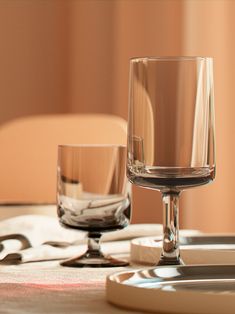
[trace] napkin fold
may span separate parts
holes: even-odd
[[[8,265],[24,263],[33,262],[46,261],[57,260],[61,260],[81,255],[85,252],[87,248],[87,244],[82,244],[74,246],[71,246],[64,248],[53,247],[45,244],[40,246],[26,249],[16,252],[8,253],[0,260],[0,264],[4,265]],[[102,251],[105,255],[124,254],[129,253],[130,249],[130,243],[129,239],[124,241],[117,241],[104,243],[102,246]]]
[[[57,260],[65,259],[83,254],[86,250],[87,246],[87,242],[86,233],[76,230],[63,228],[59,223],[57,218],[39,215],[23,215],[0,221],[0,237],[7,236],[14,234],[19,234],[28,239],[29,243],[28,248],[22,249],[22,246],[19,240],[14,239],[3,241],[3,247],[0,253],[0,264],[15,264],[40,261]],[[162,225],[158,224],[133,224],[121,230],[112,232],[108,232],[103,235],[101,239],[103,254],[112,254],[129,253],[130,249],[130,240],[137,237],[160,236],[162,233]],[[58,248],[47,243],[58,242]],[[68,243],[63,247],[59,247],[62,242]]]

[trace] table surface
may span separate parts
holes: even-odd
[[[10,266],[0,265],[0,314],[24,314],[29,313],[36,314],[40,313],[53,314],[70,314],[77,313],[86,314],[90,313],[115,314],[138,313],[131,311],[120,309],[110,304],[106,301],[105,290],[106,276],[115,272],[129,269],[132,267],[118,268],[72,268],[60,266],[59,261],[54,261],[50,262],[42,262],[26,263],[19,265],[12,265]],[[13,217],[20,213],[21,215],[34,214],[56,216],[56,209],[55,205],[25,205],[21,206],[15,205],[8,206],[0,205],[1,213],[0,220]]]
[[[84,314],[97,313],[108,314],[120,314],[141,313],[143,312],[131,311],[126,309],[122,309],[108,303],[106,297],[105,285],[107,276],[114,273],[139,268],[141,266],[134,265],[126,267],[110,268],[72,268],[60,266],[59,261],[42,262],[37,262],[25,263],[18,265],[0,265],[0,314],[24,314],[28,313],[37,314],[41,313],[52,314],[71,314],[75,313]],[[39,206],[25,205],[21,206],[15,205],[8,206],[0,205],[0,220],[10,218],[19,215],[35,214],[55,216],[55,205],[46,205]]]
[[[100,313],[119,314],[144,313],[120,308],[113,306],[107,302],[106,297],[105,285],[107,276],[114,273],[124,271],[129,271],[138,268],[147,268],[146,266],[132,265],[127,267],[113,268],[72,268],[60,266],[59,261],[42,262],[37,262],[23,263],[19,265],[0,265],[0,314],[24,314],[28,313],[37,314],[41,313],[52,314],[71,314],[75,313],[88,314],[92,313],[96,314]],[[0,209],[6,209],[4,218],[15,217],[16,213],[20,211],[21,215],[32,214],[48,214],[48,210],[52,217],[55,211],[55,205],[43,206],[13,206],[0,206]],[[42,235],[48,228],[44,221],[43,228],[37,230]],[[22,219],[18,223],[18,227],[22,228]],[[32,226],[31,230],[35,231],[37,224]],[[4,224],[2,224],[1,230],[4,235]],[[13,226],[9,225],[15,230],[15,219]],[[154,226],[154,232],[159,229]],[[52,224],[51,230],[55,231]],[[123,243],[121,248],[123,253]],[[129,258],[125,254],[124,258]],[[27,222],[23,216],[24,222]],[[59,233],[61,237],[61,229]],[[145,225],[145,232],[147,230]]]
[[[134,268],[133,267],[119,268],[81,268],[83,269],[64,267],[60,266],[57,260],[52,262],[47,262],[27,263],[19,265],[5,266],[0,265],[0,298],[1,300],[0,313],[58,313],[105,313],[121,314],[132,313],[141,313],[134,311],[129,311],[124,309],[120,309],[108,303],[105,296],[105,288],[106,276],[112,273]]]

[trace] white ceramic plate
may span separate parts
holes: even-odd
[[[143,311],[148,311],[160,313],[164,312],[169,313],[206,314],[235,314],[235,265],[226,266],[219,265],[205,266],[164,266],[149,269],[129,271],[119,273],[108,276],[106,284],[107,300],[111,303],[118,306],[134,310]]]

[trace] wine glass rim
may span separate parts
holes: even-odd
[[[202,56],[146,56],[142,57],[134,57],[130,58],[131,63],[132,62],[149,61],[191,61],[208,60],[213,60],[213,58],[212,57]]]
[[[120,144],[60,144],[59,143],[58,148],[78,148],[82,147],[89,148],[100,148],[98,147],[103,148],[126,148],[126,145]]]

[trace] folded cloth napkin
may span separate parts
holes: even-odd
[[[0,221],[0,238],[7,235],[20,234],[29,240],[28,248],[22,250],[21,243],[17,240],[9,240],[3,241],[3,248],[0,254],[0,264],[13,264],[25,262],[49,260],[69,258],[83,253],[86,249],[86,241],[87,243],[86,233],[76,230],[63,228],[59,223],[57,218],[53,217],[38,215],[23,215]],[[103,252],[107,254],[124,253],[129,252],[130,244],[129,240],[137,237],[156,236],[161,235],[162,231],[162,225],[158,224],[133,224],[119,231],[105,233],[102,237],[101,241],[103,242],[102,247]],[[57,247],[47,244],[55,241],[54,246],[58,241],[58,246]],[[64,247],[61,247],[65,241]]]
[[[87,246],[86,244],[82,244],[74,246],[70,246],[63,248],[55,247],[45,244],[43,245],[22,250],[13,252],[4,252],[0,254],[0,258],[2,257],[0,264],[5,265],[17,264],[30,262],[34,262],[54,260],[60,260],[69,258],[81,255],[81,254],[85,253]],[[130,249],[130,241],[121,241],[107,242],[102,245],[102,252],[107,255],[122,254],[129,253]]]

